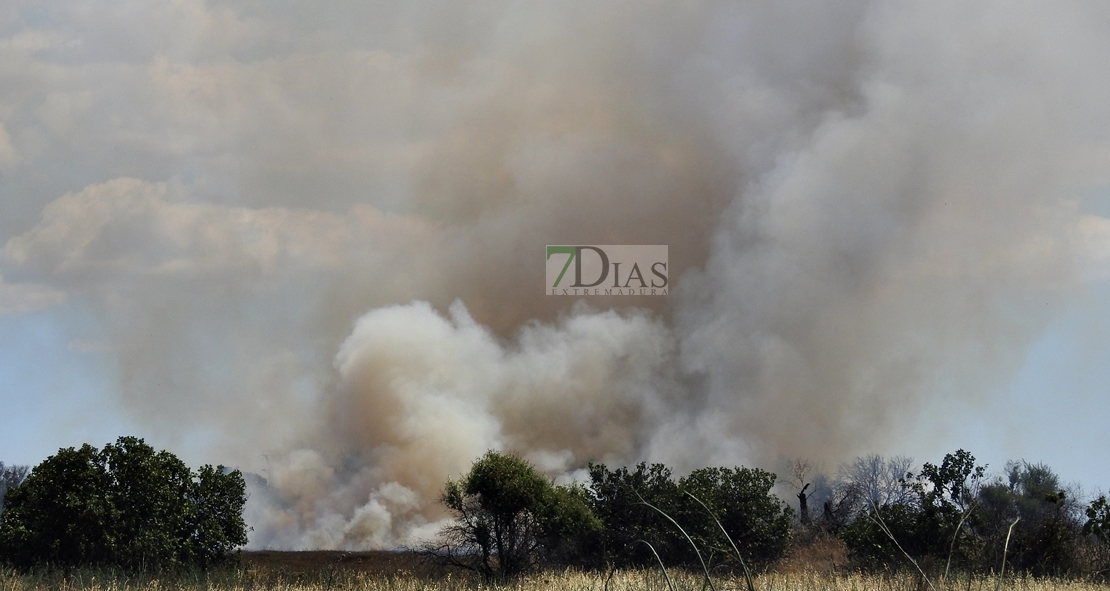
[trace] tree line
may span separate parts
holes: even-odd
[[[79,448],[64,448],[29,471],[26,467],[0,467],[0,490],[3,494],[0,517],[0,561],[22,569],[49,567],[55,568],[94,567],[116,568],[131,572],[210,567],[228,558],[232,551],[247,542],[247,528],[242,516],[246,497],[244,480],[240,471],[206,465],[194,471],[168,451],[156,451],[139,438],[123,437],[101,449],[86,444]]]
[[[520,457],[491,451],[478,460],[462,478],[448,482],[441,500],[455,518],[442,530],[441,540],[424,546],[424,553],[492,580],[507,578],[541,566],[571,566],[602,569],[657,566],[742,572],[763,570],[782,558],[792,546],[817,535],[834,537],[844,542],[855,569],[915,569],[926,577],[948,577],[960,573],[1016,572],[1038,576],[1104,576],[1110,572],[1110,502],[1103,495],[1086,504],[1047,465],[1013,461],[994,477],[964,449],[946,455],[939,464],[926,463],[916,470],[908,457],[866,456],[842,466],[836,478],[814,472],[807,462],[793,461],[785,483],[794,486],[797,512],[773,492],[777,475],[757,468],[704,468],[678,478],[662,463],[612,469],[602,464],[589,464],[589,481],[557,486]]]
[[[866,569],[915,569],[928,578],[962,572],[1019,572],[1033,575],[1105,577],[1110,571],[1110,503],[1104,495],[1087,502],[1046,465],[1012,461],[994,476],[967,451],[958,450],[917,469],[908,457],[865,456],[841,466],[835,478],[817,471],[804,461],[792,461],[784,477],[755,467],[706,467],[677,478],[668,466],[656,463],[614,468],[590,463],[584,480],[559,486],[518,456],[491,451],[475,461],[466,475],[445,484],[441,501],[453,515],[438,539],[421,548],[425,555],[477,573],[489,580],[502,580],[546,565],[601,569],[665,566],[749,574],[772,566],[794,546],[818,535],[842,540],[855,567]],[[208,567],[224,561],[248,540],[243,514],[246,496],[243,473],[222,466],[191,469],[169,452],[157,451],[136,437],[121,437],[112,445],[63,449],[32,469],[0,464],[0,562],[19,568],[94,566],[134,571]],[[793,487],[791,504],[776,495],[776,487]]]
[[[905,458],[884,459],[876,455],[856,461],[825,493],[823,504],[827,509],[811,525],[838,535],[846,544],[857,564],[866,567],[897,565],[922,569],[925,564],[942,577],[957,571],[984,572],[1014,571],[1039,576],[1105,576],[1110,570],[1110,508],[1104,495],[1084,504],[1076,487],[1065,485],[1047,464],[1008,462],[1000,473],[993,476],[964,449],[945,455],[940,464],[926,463],[918,470],[911,471]]]
[[[442,500],[455,517],[442,531],[441,540],[425,547],[425,553],[490,579],[504,579],[547,564],[597,568],[643,567],[658,564],[696,568],[709,564],[715,569],[760,569],[772,563],[785,553],[791,534],[793,511],[771,492],[777,476],[757,468],[704,468],[677,479],[663,463],[613,469],[601,464],[589,465],[589,483],[555,485],[520,457],[491,451],[477,461],[462,479],[447,482]]]

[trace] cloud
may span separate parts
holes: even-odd
[[[427,234],[427,224],[381,213],[369,207],[358,207],[345,216],[314,211],[279,208],[254,209],[175,201],[168,183],[152,183],[130,178],[119,178],[60,197],[45,208],[40,223],[27,232],[8,241],[2,252],[7,261],[45,273],[83,278],[103,274],[128,277],[215,276],[231,273],[263,276],[282,271],[339,268],[357,247],[402,248],[404,242],[417,242]]]
[[[1075,235],[1074,239],[1081,254],[1081,267],[1087,279],[1091,281],[1101,281],[1110,278],[1110,219],[1101,216],[1085,214],[1080,217],[1075,229]]]
[[[12,144],[10,136],[2,122],[0,122],[0,172],[10,172],[19,163],[20,155]]]
[[[62,196],[44,208],[38,225],[10,239],[0,252],[0,259],[26,276],[40,278],[94,306],[121,368],[121,399],[133,414],[183,438],[201,425],[221,432],[234,426],[251,432],[260,446],[273,445],[302,426],[287,424],[285,413],[314,403],[308,389],[327,380],[327,368],[307,369],[318,345],[299,343],[304,334],[327,329],[332,308],[326,294],[347,272],[360,275],[350,283],[373,284],[380,302],[406,296],[427,265],[437,241],[432,225],[361,205],[342,215],[278,207],[254,209],[185,202],[174,185],[120,178]],[[18,293],[23,306],[58,301],[58,292],[5,287],[13,304]],[[410,272],[396,275],[391,269],[404,263]],[[222,438],[230,450],[240,446]],[[333,321],[345,323],[341,310]],[[220,378],[198,367],[214,369]],[[325,351],[335,345],[318,344]]]
[[[29,283],[6,283],[0,275],[0,316],[7,315],[19,315],[42,311],[58,306],[64,303],[66,299],[65,293],[45,285]]]

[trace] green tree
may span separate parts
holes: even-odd
[[[107,494],[110,487],[110,478],[101,455],[95,447],[86,444],[79,448],[65,448],[36,467],[22,484],[8,491],[5,510],[0,516],[0,550],[7,561],[20,566],[47,564],[63,566],[111,563],[114,541],[111,530],[116,518],[115,510]]]
[[[649,504],[670,515],[676,515],[685,503],[669,468],[662,464],[641,463],[632,469],[622,467],[612,470],[602,464],[589,464],[591,508],[603,524],[599,542],[598,557],[601,561],[610,562],[618,566],[645,566],[654,564],[655,559],[650,549],[639,541],[647,542],[667,563],[678,564],[691,551],[688,543],[668,520]]]
[[[555,554],[575,553],[567,546],[598,529],[599,523],[589,510],[582,489],[555,486],[526,461],[514,456],[491,451],[474,463],[467,475],[459,481],[448,480],[441,501],[455,514],[455,520],[441,531],[445,544],[430,550],[447,559],[451,564],[479,572],[486,580],[505,579],[523,573]]]
[[[123,437],[114,444],[105,445],[101,453],[102,461],[106,464],[109,478],[108,497],[113,506],[113,523],[109,525],[113,544],[113,562],[129,570],[154,570],[188,561],[189,523],[191,514],[195,509],[187,497],[188,491],[192,486],[192,472],[180,459],[165,451],[157,452],[137,438]]]
[[[979,518],[975,524],[983,540],[983,568],[998,568],[1006,538],[1010,533],[1010,524],[1020,517],[1013,529],[1007,552],[1007,570],[1028,572],[1037,575],[1061,575],[1078,570],[1082,524],[1080,507],[1063,488],[1058,477],[1047,465],[1024,462],[1008,462],[1003,477],[984,487],[979,496]]]
[[[732,547],[717,524],[718,520],[750,566],[765,566],[783,555],[789,541],[793,511],[770,492],[776,478],[774,474],[759,469],[714,467],[700,469],[677,481],[665,465],[641,463],[631,470],[623,467],[611,471],[603,465],[590,465],[594,511],[604,524],[602,538],[607,561],[623,566],[643,566],[652,564],[655,559],[650,549],[639,541],[648,542],[666,564],[701,568],[698,555],[691,543],[663,513],[676,521],[691,537],[704,558],[711,563],[735,563]]]
[[[940,465],[926,463],[917,475],[907,474],[901,483],[910,495],[899,497],[896,502],[871,506],[858,514],[856,518],[841,534],[853,557],[866,566],[905,564],[907,554],[916,561],[929,557],[948,567],[950,558],[966,565],[975,541],[972,530],[978,498],[986,467],[975,464],[975,458],[963,449],[946,455]]]
[[[1082,529],[1083,534],[1088,537],[1092,554],[1091,559],[1093,570],[1098,577],[1105,578],[1110,574],[1110,503],[1105,495],[1101,495],[1090,503],[1085,510],[1086,520]]]
[[[905,553],[916,559],[927,555],[939,547],[938,539],[928,526],[924,514],[916,504],[909,502],[897,502],[868,509],[857,514],[855,519],[838,534],[848,548],[852,558],[858,565],[868,568],[890,567],[896,565],[906,565]]]
[[[236,548],[247,542],[246,532],[248,528],[242,516],[246,498],[244,478],[238,470],[228,470],[221,466],[205,465],[198,469],[193,485],[188,490],[189,505],[194,509],[190,514],[186,530],[190,536],[190,562],[205,567],[223,560]]]
[[[696,531],[703,544],[703,552],[708,548],[723,557],[732,557],[731,545],[724,537],[721,526],[738,549],[748,566],[765,567],[780,558],[785,552],[790,541],[793,510],[771,493],[777,475],[760,469],[740,467],[734,468],[712,467],[697,470],[679,481],[679,488],[685,493],[690,493],[707,506],[713,516],[706,515],[704,507],[687,496],[683,500],[690,531]],[[720,522],[719,527],[713,518]]]
[[[1097,497],[1085,510],[1087,519],[1083,527],[1083,534],[1092,535],[1100,541],[1106,543],[1110,543],[1110,504],[1105,495]]]
[[[205,466],[196,474],[170,452],[157,452],[138,438],[123,437],[99,451],[90,445],[63,449],[34,468],[24,482],[7,494],[7,509],[0,516],[0,551],[5,559],[16,566],[52,565],[65,567],[82,566],[116,566],[130,571],[153,570],[191,566],[207,567],[246,542],[246,527],[241,515],[246,498],[244,481],[240,472]]]

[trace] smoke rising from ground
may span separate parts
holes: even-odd
[[[486,327],[476,324],[460,301],[452,305],[447,318],[420,302],[376,309],[360,319],[335,358],[339,381],[327,402],[329,434],[316,449],[301,449],[284,458],[274,472],[276,493],[288,504],[264,521],[296,524],[277,533],[279,544],[297,547],[367,547],[433,537],[439,509],[435,504],[446,478],[465,472],[473,460],[489,449],[522,450],[529,459],[553,475],[581,466],[584,459],[618,461],[637,454],[651,428],[667,411],[674,386],[662,373],[673,363],[673,338],[662,324],[642,313],[595,312],[581,308],[552,325],[525,325],[512,344],[502,344]]]
[[[487,449],[518,451],[553,476],[567,476],[590,462],[666,461],[681,469],[713,464],[770,463],[785,455],[837,462],[886,443],[937,397],[972,405],[1015,370],[1027,348],[1060,306],[1108,268],[1110,221],[1087,206],[1110,184],[1110,80],[1098,74],[1110,55],[1110,13],[1098,3],[935,2],[914,7],[882,2],[592,2],[521,6],[496,2],[337,3],[313,12],[196,1],[105,12],[90,2],[66,2],[51,26],[34,26],[18,6],[0,15],[0,78],[20,82],[0,94],[0,169],[20,203],[0,223],[0,313],[24,313],[76,301],[99,319],[103,341],[88,346],[118,363],[119,402],[167,446],[186,441],[267,478],[251,500],[252,546],[299,548],[366,548],[410,543],[435,533],[440,487]],[[542,296],[544,244],[669,244],[673,293],[665,299],[571,299]]]

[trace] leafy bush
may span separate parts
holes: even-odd
[[[643,566],[656,561],[650,549],[639,541],[648,541],[666,564],[699,567],[699,560],[691,543],[664,514],[674,519],[691,537],[705,558],[720,564],[732,561],[733,551],[721,528],[725,530],[749,565],[764,566],[781,557],[789,543],[793,511],[770,492],[776,478],[774,474],[758,469],[742,468],[702,468],[676,482],[663,464],[640,464],[633,471],[626,468],[611,470],[602,465],[590,465],[594,511],[604,524],[603,545],[608,560],[620,566]]]
[[[1020,517],[1013,528],[1008,550],[1008,569],[1039,575],[1061,575],[1076,571],[1079,567],[1081,521],[1080,508],[1063,489],[1057,475],[1047,465],[1012,462],[1005,467],[1005,480],[1000,478],[983,489],[979,497],[980,507],[976,526],[984,541],[986,559],[1000,555],[1011,525]],[[998,566],[988,562],[981,566],[988,568]]]
[[[704,508],[688,496],[684,499],[691,524],[689,528],[697,532],[705,547],[722,556],[732,556],[731,545],[722,532],[722,527],[743,557],[748,566],[764,567],[781,558],[789,545],[793,511],[770,492],[776,481],[775,474],[759,469],[713,467],[696,470],[679,482],[679,489],[693,495],[707,506],[713,515],[706,515]]]

